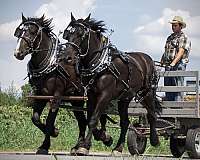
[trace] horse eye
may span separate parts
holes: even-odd
[[[25,26],[21,29],[24,31],[28,30],[28,26]]]
[[[75,32],[75,28],[71,28],[70,31],[70,33],[74,33]]]
[[[22,35],[23,31],[22,29],[18,28],[15,30],[14,36],[18,38]]]
[[[19,26],[20,31],[21,30],[25,27],[24,26],[23,24]]]

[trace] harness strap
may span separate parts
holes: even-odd
[[[67,72],[66,71],[61,65],[58,65],[57,68],[56,68],[59,73],[64,79],[68,81],[74,86],[76,90],[79,90],[79,87],[72,81],[71,81],[69,73]]]
[[[135,63],[131,63],[134,64],[141,74],[141,75],[144,80],[144,76],[141,65],[139,64],[135,58],[129,55],[128,54],[129,59],[130,59]]]
[[[112,67],[111,69],[111,66],[108,66],[108,70],[113,74],[116,79],[122,82],[122,83],[125,87],[126,88],[125,91],[128,91],[130,87],[124,80],[119,80],[119,77],[120,73],[117,69],[113,63],[111,63]],[[113,68],[113,69],[112,70],[112,68]]]

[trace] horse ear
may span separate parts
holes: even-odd
[[[45,14],[44,14],[39,18],[38,22],[41,23],[43,22],[45,18]]]
[[[40,19],[44,20],[45,19],[45,15],[44,13]]]
[[[45,14],[44,14],[38,19],[41,21],[43,21],[45,18]]]
[[[86,19],[85,18],[84,22],[89,22],[91,14],[91,12]]]
[[[23,12],[22,15],[22,22],[28,21],[27,20],[26,18],[23,14]]]
[[[72,23],[73,21],[77,21],[76,20],[73,15],[71,11],[71,19]]]

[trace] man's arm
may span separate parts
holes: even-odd
[[[171,66],[175,66],[183,56],[184,54],[185,49],[183,48],[179,48],[179,50],[177,54],[176,55],[176,56],[170,65]]]

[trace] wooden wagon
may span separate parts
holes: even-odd
[[[192,92],[194,97],[194,98],[189,101],[183,100],[185,101],[162,101],[162,105],[163,111],[158,117],[157,124],[157,130],[160,136],[162,136],[170,140],[170,148],[171,152],[174,157],[181,157],[186,150],[190,158],[200,158],[200,120],[199,97],[199,86],[197,82],[194,86],[158,86],[157,92]],[[145,149],[149,132],[149,126],[147,122],[146,115],[146,110],[138,103],[132,102],[129,107],[129,115],[139,117],[139,122],[135,123],[132,123],[129,129],[127,138],[128,148],[132,155],[138,152],[141,154],[145,151]],[[198,71],[168,71],[164,72],[159,72],[160,77],[171,77],[175,76],[192,77],[194,81],[199,82],[199,75]]]

